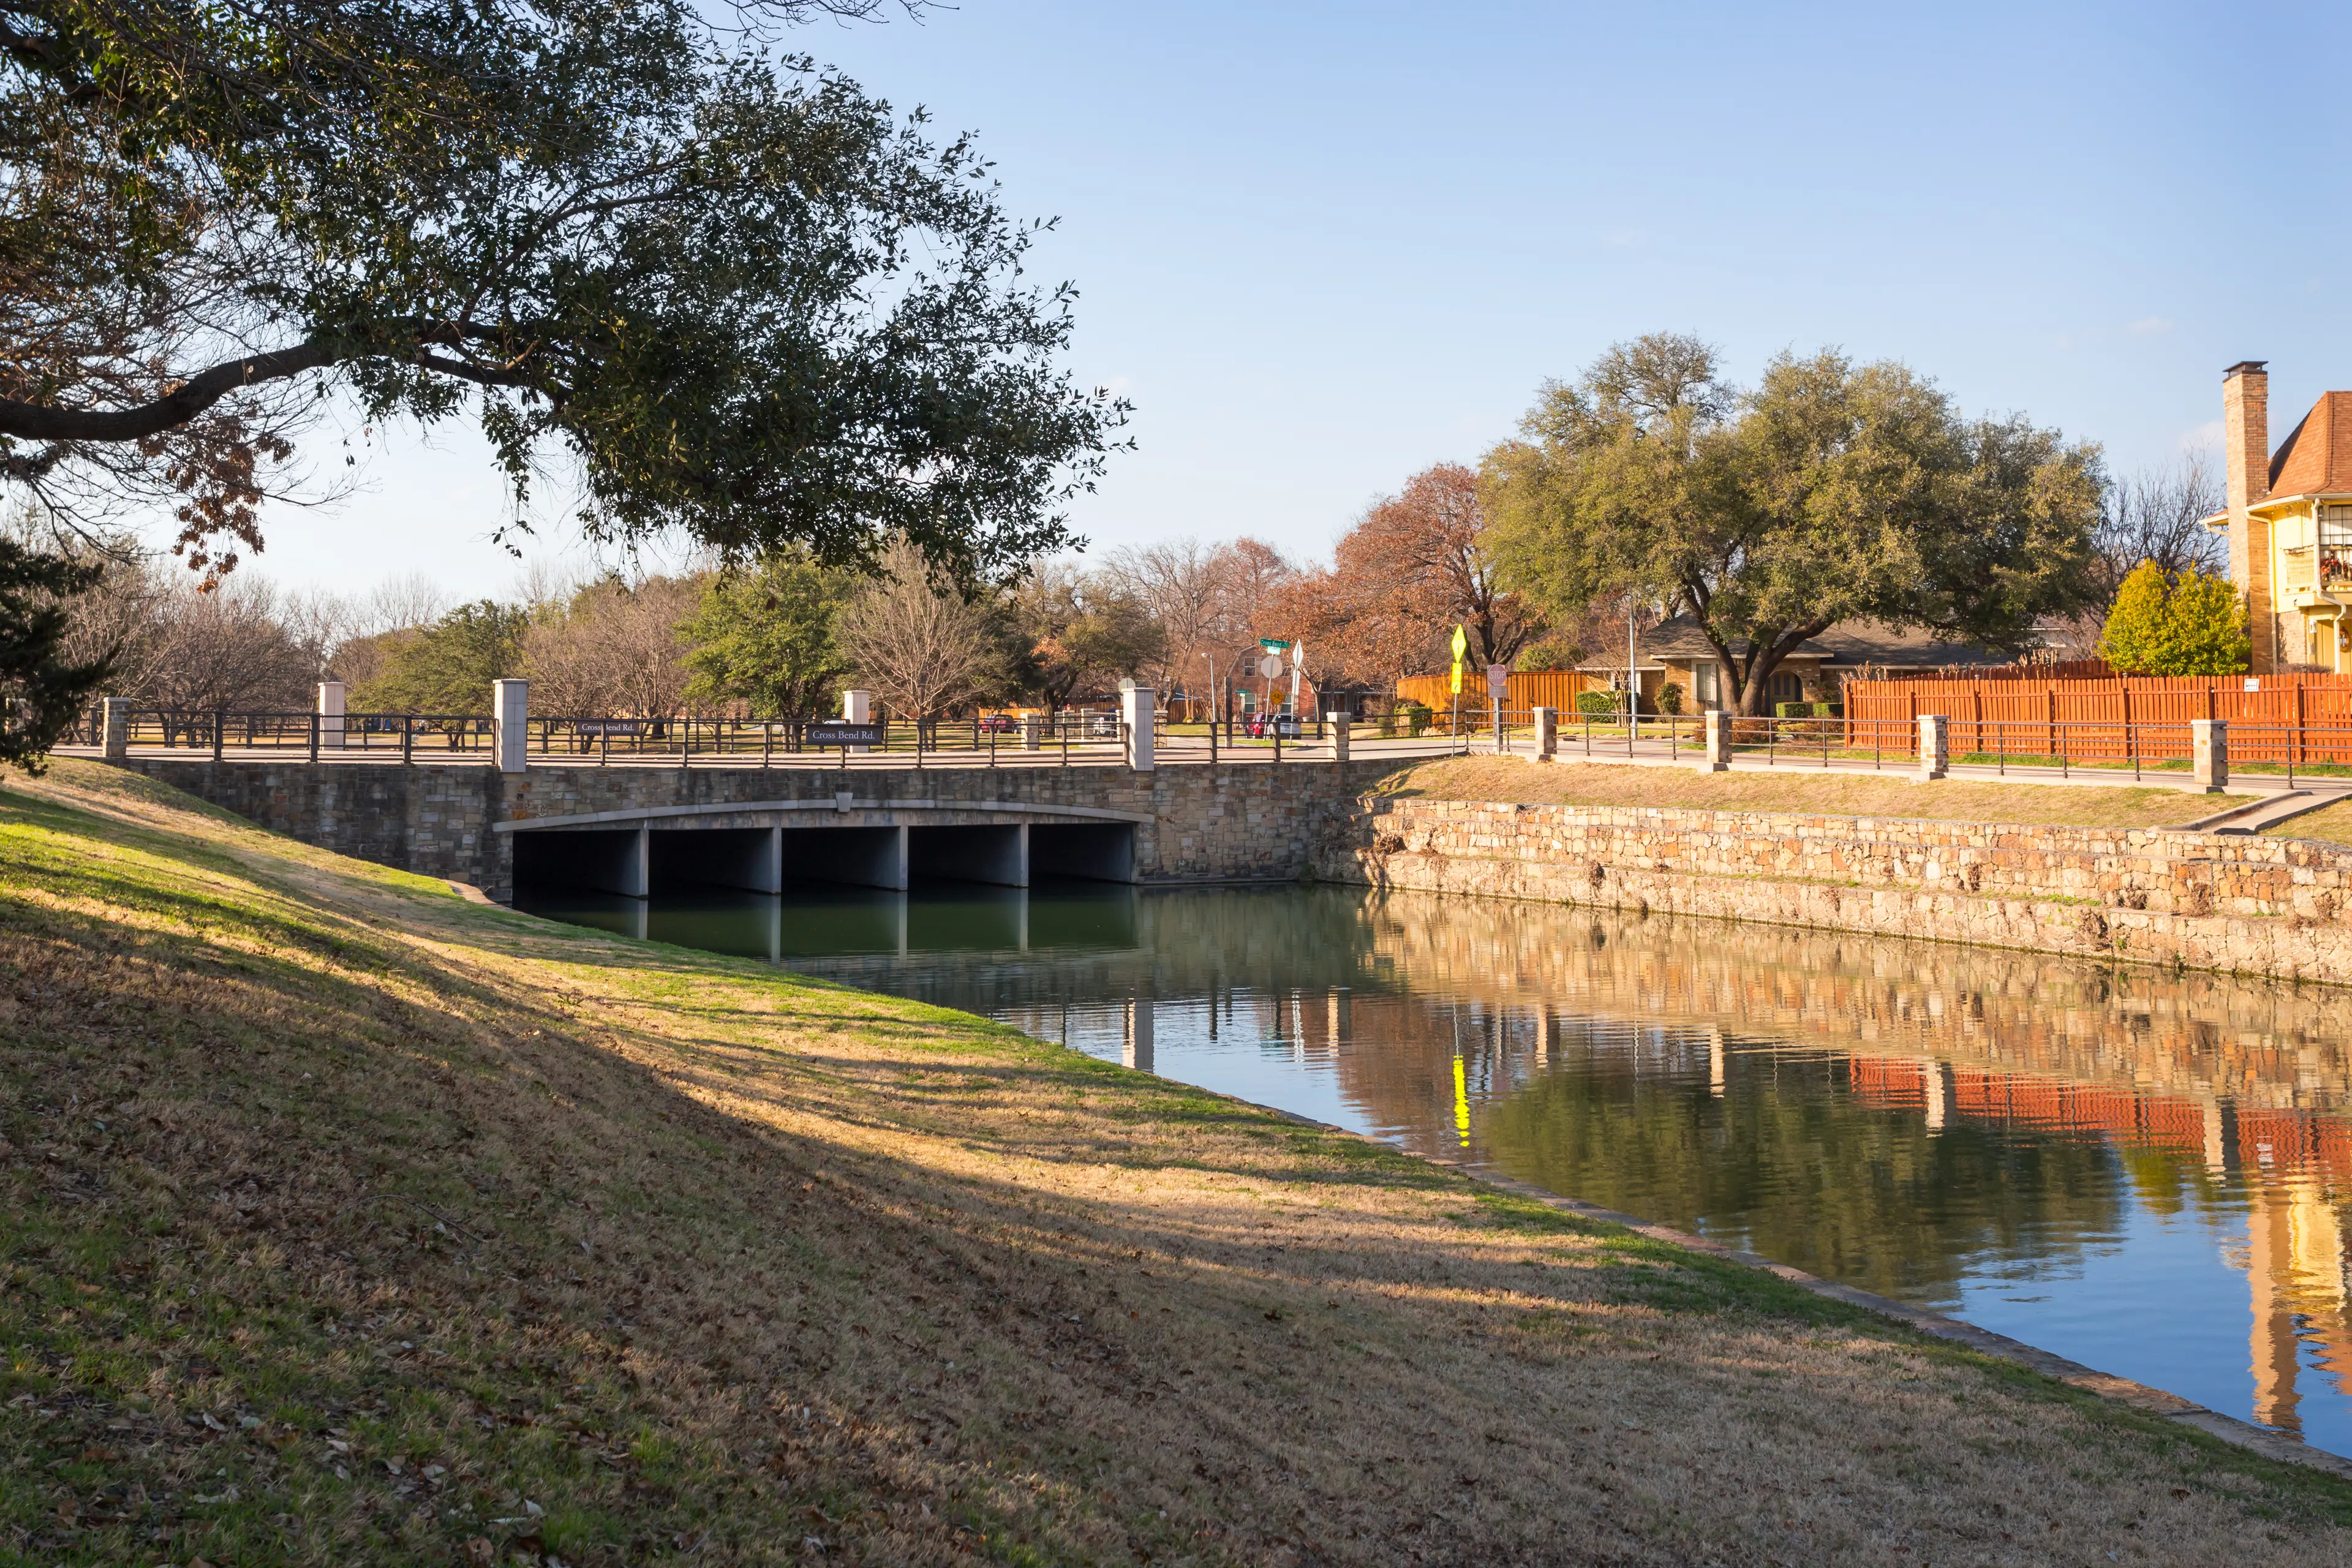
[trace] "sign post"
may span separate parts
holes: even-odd
[[[1457,738],[1461,734],[1459,719],[1460,702],[1465,669],[1465,661],[1467,647],[1466,630],[1465,625],[1457,624],[1452,637],[1451,690],[1453,697],[1453,732]]]

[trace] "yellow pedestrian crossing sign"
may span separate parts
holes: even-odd
[[[1454,631],[1451,643],[1452,653],[1451,687],[1453,693],[1457,695],[1462,691],[1467,641],[1465,626],[1458,623]]]

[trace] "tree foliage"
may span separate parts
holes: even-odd
[[[1450,664],[1450,635],[1456,625],[1465,627],[1473,667],[1512,662],[1543,628],[1526,597],[1500,584],[1476,473],[1459,464],[1437,464],[1408,479],[1401,493],[1377,501],[1338,542],[1331,569],[1302,575],[1281,595],[1295,633],[1309,640],[1327,667],[1349,678],[1381,685]]]
[[[2089,543],[2103,485],[2097,453],[2019,418],[1965,420],[1930,383],[1895,363],[1856,365],[1836,352],[1776,357],[1755,390],[1738,395],[1719,379],[1714,352],[1691,339],[1658,334],[1613,348],[1574,385],[1549,384],[1517,439],[1488,454],[1484,469],[1505,581],[1564,622],[1607,595],[1629,591],[1693,617],[1712,646],[1735,710],[1760,714],[1772,671],[1801,644],[1844,619],[1929,629],[1992,648],[2023,648],[2036,616],[2073,608],[2088,595]]]
[[[492,682],[522,674],[524,637],[530,624],[530,614],[522,607],[485,600],[458,606],[386,655],[383,672],[354,694],[356,710],[439,716],[477,716],[490,710]]]
[[[2251,638],[2248,618],[2233,586],[2224,578],[2204,575],[2191,569],[2182,573],[2176,585],[2159,563],[2148,559],[2126,576],[2115,596],[2098,643],[2099,657],[2126,673],[2173,676],[2225,675],[2243,672],[2251,662]]]
[[[1034,655],[1026,688],[1051,711],[1059,710],[1081,691],[1101,689],[1123,677],[1143,677],[1151,667],[1164,663],[1169,639],[1162,626],[1118,574],[1085,573],[1066,563],[1042,563],[1015,595],[1015,614]]]
[[[71,617],[63,601],[92,586],[101,574],[98,565],[32,549],[16,540],[0,536],[0,766],[11,763],[37,773],[47,753],[76,721],[85,703],[110,671],[111,657],[76,660],[65,649]]]
[[[941,143],[845,79],[768,50],[779,26],[814,13],[873,14],[873,0],[751,0],[723,27],[687,0],[0,0],[0,471],[70,511],[131,497],[174,497],[191,559],[218,569],[260,542],[256,506],[335,385],[372,416],[477,417],[520,500],[553,457],[577,474],[581,519],[593,537],[627,540],[672,527],[738,558],[797,542],[829,562],[866,562],[898,534],[962,578],[1004,572],[1067,537],[1058,506],[1097,474],[1125,405],[1073,386],[1054,363],[1069,333],[1070,286],[1034,288],[1020,276],[1038,227],[1007,217],[979,152],[964,138]]]
[[[694,674],[688,699],[701,702],[741,701],[756,718],[806,719],[824,716],[831,709],[841,677],[848,672],[837,632],[841,609],[852,588],[842,574],[821,567],[805,552],[782,552],[765,557],[755,570],[722,577],[711,584],[680,633],[693,645],[687,660]]]

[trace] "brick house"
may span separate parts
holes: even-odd
[[[2273,453],[2268,443],[2266,362],[2244,361],[2225,370],[2223,387],[2228,510],[2206,520],[2209,526],[2229,532],[2230,575],[2249,607],[2252,634],[2251,670],[2256,673],[2308,668],[2341,673],[2352,666],[2352,392],[2326,391]]]

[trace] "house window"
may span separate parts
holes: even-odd
[[[1714,664],[1699,663],[1693,666],[1693,696],[1701,708],[1711,708],[1719,704],[1719,671]]]
[[[2352,505],[2328,504],[2320,509],[2316,538],[2320,584],[2330,587],[2352,583]]]
[[[1799,701],[1802,699],[1801,679],[1794,672],[1783,670],[1775,672],[1769,681],[1769,700],[1773,703]]]

